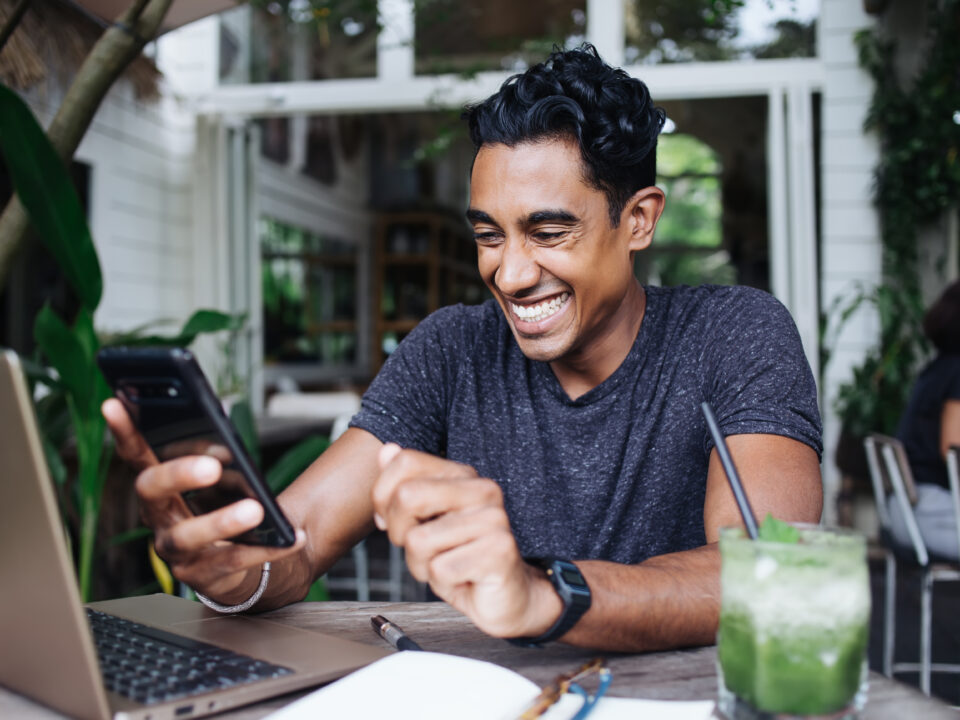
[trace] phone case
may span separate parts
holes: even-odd
[[[258,527],[232,539],[240,543],[285,547],[295,543],[295,532],[277,504],[191,352],[181,348],[117,348],[104,348],[97,354],[98,363],[108,382],[127,410],[138,429],[161,461],[185,455],[209,454],[220,460],[224,468],[221,480],[213,486],[182,494],[194,514],[203,514],[248,497],[259,501],[264,509],[264,519]]]

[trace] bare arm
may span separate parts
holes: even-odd
[[[710,455],[704,516],[707,545],[696,549],[651,558],[635,567],[588,560],[577,563],[590,585],[594,599],[590,610],[563,640],[572,644],[620,650],[651,650],[690,645],[710,644],[714,641],[719,617],[720,598],[718,537],[720,527],[741,524],[740,516],[715,449]],[[815,452],[804,444],[784,437],[769,435],[737,435],[727,440],[759,523],[769,512],[782,520],[818,522],[822,509],[822,490],[819,466]]]
[[[941,428],[940,447],[941,455],[945,457],[948,451],[951,446],[960,446],[960,400],[949,400],[944,403],[941,416]]]
[[[299,554],[275,566],[271,571],[271,590],[257,607],[265,609],[301,600],[316,577],[327,571],[334,563],[374,529],[371,490],[378,473],[377,454],[383,443],[367,431],[351,427],[336,441],[290,486],[278,498],[278,502],[293,524],[306,531],[306,544]]]
[[[372,493],[379,524],[387,529],[393,542],[406,548],[408,564],[414,577],[429,582],[436,593],[470,617],[485,632],[501,637],[538,636],[558,619],[562,604],[543,573],[524,563],[515,544],[496,484],[455,463],[389,446],[380,453],[383,469]],[[577,562],[592,589],[592,607],[563,639],[570,644],[612,650],[641,651],[713,642],[719,617],[719,555],[716,544],[720,526],[740,524],[738,512],[715,451],[708,470],[704,522],[707,546],[653,558],[634,566],[598,561]],[[782,519],[817,522],[822,508],[822,490],[816,452],[800,442],[772,435],[739,435],[727,439],[755,512],[761,519],[769,512]]]

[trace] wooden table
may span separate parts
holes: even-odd
[[[352,639],[367,644],[382,645],[383,641],[371,630],[370,615],[382,614],[397,623],[426,650],[453,654],[490,661],[512,669],[541,685],[598,653],[557,644],[543,649],[519,648],[485,635],[474,627],[464,616],[443,603],[389,603],[329,602],[325,603],[300,603],[268,614],[272,620]],[[605,654],[614,677],[608,695],[669,700],[700,700],[716,698],[715,646],[682,650],[641,654]],[[919,690],[871,672],[867,706],[861,715],[864,720],[900,720],[904,718],[959,718],[960,714],[944,703],[924,696]],[[51,720],[62,717],[0,687],[0,717],[28,720]],[[214,716],[220,720],[256,720],[306,693],[302,692]]]

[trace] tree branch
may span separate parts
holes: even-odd
[[[0,32],[0,50],[1,52],[9,38],[13,33],[20,22],[28,6],[30,0],[19,0]]]
[[[173,0],[136,0],[121,18],[120,24],[109,26],[84,60],[68,90],[47,132],[49,139],[64,162],[69,163],[107,92],[131,62],[139,55],[147,41],[155,37]],[[8,203],[0,219],[0,292],[3,288],[10,271],[12,261],[23,241],[28,224],[28,219],[15,194]]]

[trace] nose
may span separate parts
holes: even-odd
[[[507,237],[502,246],[498,267],[494,277],[495,284],[503,294],[518,297],[522,296],[526,290],[536,287],[540,279],[541,269],[536,261],[531,248],[523,239]]]

